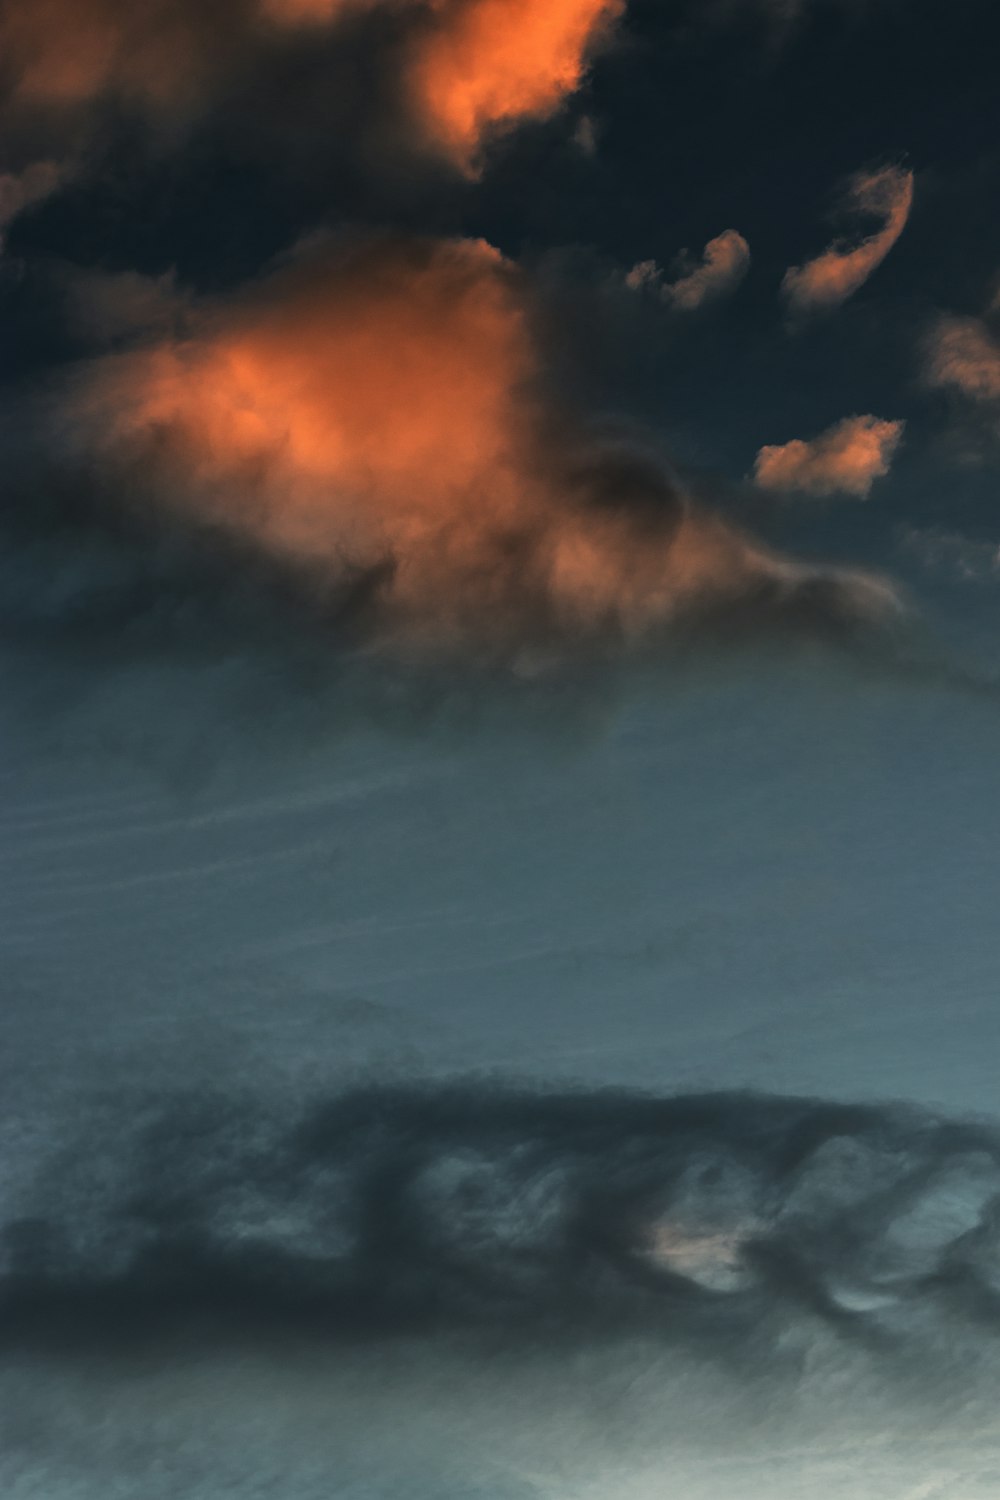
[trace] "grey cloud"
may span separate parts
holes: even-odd
[[[224,1321],[243,1331],[287,1321],[318,1339],[495,1328],[508,1341],[560,1330],[586,1340],[602,1333],[698,1342],[721,1357],[767,1357],[781,1372],[786,1329],[816,1324],[890,1362],[957,1336],[990,1342],[1000,1330],[1000,1283],[994,1270],[1000,1221],[1000,1139],[992,1125],[957,1122],[912,1109],[745,1095],[697,1095],[664,1099],[619,1093],[550,1095],[503,1087],[366,1088],[292,1110],[223,1098],[140,1098],[101,1114],[43,1163],[5,1211],[0,1288],[9,1341],[30,1345],[58,1328],[62,1337],[101,1325],[104,1338],[127,1343],[186,1321]]]

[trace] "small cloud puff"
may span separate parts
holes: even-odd
[[[903,433],[904,423],[864,415],[847,417],[810,441],[795,439],[783,445],[764,446],[758,453],[753,472],[756,483],[762,488],[777,492],[797,492],[821,497],[844,493],[862,499],[867,497],[875,480],[887,474]]]
[[[656,262],[651,260],[638,263],[627,275],[626,284],[631,288],[654,287],[665,301],[682,310],[691,311],[736,289],[747,273],[751,259],[749,245],[743,236],[733,229],[727,229],[707,243],[701,260],[672,282],[664,283]]]
[[[971,317],[945,317],[940,320],[927,338],[925,346],[925,376],[931,386],[955,391],[980,406],[995,407],[1000,416],[1000,342],[983,320]]]

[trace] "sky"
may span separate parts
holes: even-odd
[[[3,1143],[0,1147],[0,1473],[5,1497],[412,1500],[758,1500],[985,1500],[999,1491],[1000,1125],[997,1121],[1000,527],[1000,246],[996,18],[982,0],[315,0],[0,0],[0,940]]]

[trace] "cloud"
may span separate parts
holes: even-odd
[[[966,583],[996,583],[1000,574],[1000,544],[938,526],[928,527],[902,525],[897,529],[896,538],[901,549],[928,571],[948,576]]]
[[[312,245],[251,288],[187,310],[183,330],[95,359],[76,372],[50,418],[46,445],[105,495],[102,506],[142,524],[169,525],[272,560],[307,597],[348,598],[369,639],[404,651],[460,653],[525,663],[572,649],[638,645],[706,614],[751,605],[768,615],[823,598],[830,618],[879,614],[891,595],[860,575],[817,572],[773,552],[693,502],[656,457],[573,416],[549,386],[528,286],[519,270],[483,241],[382,239]]]
[[[32,6],[8,4],[0,10],[0,48],[4,56],[6,85],[0,99],[0,114],[9,126],[44,119],[68,160],[76,157],[108,104],[139,112],[159,130],[177,134],[207,116],[257,101],[254,130],[262,129],[259,101],[270,80],[288,73],[290,59],[326,74],[324,94],[344,90],[336,59],[336,43],[366,24],[366,66],[379,81],[367,89],[369,111],[406,117],[398,142],[436,154],[467,174],[476,172],[483,147],[495,136],[524,120],[548,118],[582,82],[590,55],[605,40],[624,7],[624,0],[560,0],[540,6],[532,0],[279,0],[220,0],[209,7],[190,0],[136,7],[128,0],[40,0]]]
[[[473,168],[480,149],[495,131],[524,119],[543,119],[552,114],[583,80],[588,53],[603,40],[624,9],[624,0],[550,0],[541,6],[536,0],[467,0],[467,4],[441,8],[433,26],[415,47],[408,61],[408,89],[429,137],[466,170]]]
[[[626,277],[626,284],[635,289],[647,286],[654,286],[665,301],[682,310],[691,311],[734,290],[744,278],[750,266],[750,250],[746,240],[735,230],[729,229],[707,242],[701,261],[672,282],[665,284],[655,261],[639,262]]]
[[[446,1087],[371,1087],[289,1106],[215,1096],[141,1098],[82,1117],[8,1194],[0,1227],[0,1296],[8,1348],[99,1327],[105,1349],[184,1327],[217,1340],[227,1327],[250,1343],[283,1324],[308,1339],[483,1336],[515,1348],[556,1336],[582,1346],[637,1336],[724,1366],[745,1359],[755,1376],[791,1390],[803,1379],[802,1347],[818,1384],[853,1351],[884,1374],[964,1344],[982,1360],[1000,1328],[995,1276],[1000,1188],[1000,1144],[993,1126],[952,1121],[916,1110],[735,1093],[657,1098],[615,1091],[565,1094],[457,1083]]]
[[[988,408],[997,407],[1000,411],[1000,343],[985,321],[973,318],[947,317],[940,320],[927,338],[925,345],[925,377],[931,386],[955,391],[972,402]]]
[[[549,118],[582,83],[590,55],[606,41],[625,8],[625,0],[520,0],[436,0],[424,7],[411,0],[262,0],[270,17],[293,24],[315,24],[337,19],[350,9],[413,8],[417,19],[401,46],[403,100],[428,143],[468,175],[477,173],[483,148],[497,135],[523,121]]]
[[[785,444],[762,447],[755,460],[754,479],[761,488],[779,492],[797,492],[818,496],[845,494],[861,498],[867,497],[875,480],[887,474],[903,434],[904,422],[885,420],[868,415],[847,417],[810,441],[795,439]]]
[[[11,1493],[88,1497],[119,1491],[167,1500],[178,1494],[349,1494],[457,1500],[466,1496],[662,1496],[665,1472],[677,1494],[789,1497],[810,1493],[922,1494],[930,1476],[943,1494],[990,1494],[996,1446],[992,1399],[998,1372],[997,1250],[1000,1159],[996,1128],[913,1109],[743,1094],[648,1096],[611,1089],[573,1092],[498,1086],[493,1081],[263,1094],[245,1080],[230,1095],[216,1084],[162,1093],[140,1079],[70,1103],[41,1129],[22,1128],[0,1215],[0,1306],[4,1319],[2,1475]]]
[[[963,468],[974,468],[993,462],[1000,431],[1000,338],[997,331],[1000,300],[994,295],[982,316],[946,314],[934,319],[918,339],[924,386],[951,396],[950,409],[942,435],[951,460]]]
[[[847,207],[855,213],[880,218],[883,222],[879,230],[854,245],[840,239],[818,257],[802,266],[788,269],[782,283],[782,291],[790,310],[799,314],[827,311],[838,306],[857,291],[884,260],[901,235],[909,217],[913,196],[913,174],[891,165],[875,171],[858,173],[850,182],[847,193]]]

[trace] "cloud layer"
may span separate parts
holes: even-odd
[[[366,1088],[292,1110],[209,1096],[133,1100],[130,1120],[107,1108],[63,1143],[11,1194],[0,1229],[0,1295],[10,1341],[27,1342],[99,1323],[105,1344],[169,1330],[180,1317],[252,1332],[282,1319],[321,1339],[493,1329],[506,1338],[635,1336],[701,1348],[707,1359],[763,1361],[768,1378],[798,1382],[802,1337],[823,1330],[885,1365],[961,1340],[987,1346],[1000,1323],[1000,1293],[995,1266],[1000,1184],[1000,1147],[995,1130],[911,1110],[721,1093],[660,1099],[620,1093],[558,1095],[489,1087]]]
[[[913,174],[892,165],[875,171],[858,173],[849,183],[845,204],[852,213],[881,220],[881,226],[875,233],[855,243],[839,239],[815,259],[787,271],[782,283],[782,291],[790,311],[796,315],[832,310],[858,291],[885,259],[905,228],[913,201]]]
[[[796,439],[782,445],[767,445],[758,452],[754,467],[754,479],[761,488],[781,493],[796,492],[815,496],[848,495],[863,499],[868,496],[875,481],[887,475],[903,434],[904,422],[885,420],[869,415],[847,417],[810,441]]]
[[[910,1109],[738,1094],[653,1097],[618,1091],[559,1093],[475,1084],[368,1088],[307,1100],[201,1090],[162,1095],[141,1086],[73,1104],[24,1140],[0,1215],[0,1303],[6,1328],[0,1370],[0,1479],[11,1494],[105,1495],[110,1478],[143,1495],[293,1492],[318,1499],[334,1485],[357,1496],[425,1496],[520,1496],[560,1497],[604,1495],[625,1476],[637,1496],[660,1496],[666,1471],[693,1497],[717,1496],[721,1475],[748,1496],[800,1495],[805,1473],[819,1492],[832,1477],[850,1493],[860,1470],[880,1500],[912,1492],[928,1473],[954,1477],[956,1450],[990,1476],[994,1463],[1000,1288],[996,1271],[1000,1152],[996,1129]]]
[[[44,200],[58,188],[61,176],[60,169],[55,163],[47,161],[36,161],[19,172],[0,173],[0,244],[2,244],[2,232],[11,221],[25,209]]]

